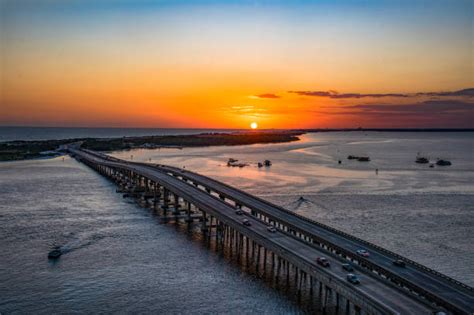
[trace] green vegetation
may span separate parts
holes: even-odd
[[[96,138],[74,139],[35,141],[13,141],[0,143],[0,161],[31,159],[59,154],[58,150],[63,145],[75,142],[81,142],[83,148],[99,151],[112,151],[125,150],[137,148],[149,148],[178,147],[176,148],[187,147],[218,146],[245,145],[262,143],[278,143],[295,141],[299,140],[298,136],[303,132],[288,132],[260,132],[238,133],[213,133],[193,135],[165,136],[154,136],[111,138]]]

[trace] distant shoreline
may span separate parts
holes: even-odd
[[[45,140],[27,141],[21,140],[4,142],[0,142],[0,161],[12,161],[52,157],[61,155],[63,151],[62,146],[68,144],[81,142],[81,147],[98,151],[115,151],[135,149],[183,148],[190,147],[226,146],[291,142],[301,140],[297,137],[305,133],[298,131],[276,131],[272,132],[262,131],[248,131],[250,132],[228,133],[207,133],[188,135],[143,136],[135,137],[103,138],[81,138],[54,140]]]
[[[350,132],[355,131],[376,132],[474,132],[474,128],[398,128],[386,128],[388,129],[382,128],[350,128],[330,129],[326,129],[320,128],[322,129],[294,129],[295,131],[299,131],[307,133],[324,132]]]

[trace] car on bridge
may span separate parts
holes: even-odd
[[[406,267],[406,265],[405,261],[401,260],[402,259],[398,259],[396,260],[395,261],[394,259],[393,264],[399,267]]]
[[[273,226],[269,226],[268,225],[267,230],[272,233],[276,233],[277,231],[277,229]]]
[[[359,255],[365,257],[369,257],[370,255],[368,251],[364,249],[359,249],[355,252]]]
[[[354,271],[354,269],[352,265],[348,263],[346,264],[342,264],[342,268],[347,271],[350,272]]]
[[[243,215],[244,213],[244,211],[240,209],[239,209],[234,212],[238,215]]]
[[[330,265],[330,264],[328,260],[324,257],[318,257],[316,260],[317,264],[318,264],[326,268],[331,266]]]
[[[243,225],[247,226],[251,226],[251,222],[247,219],[243,219],[245,220],[242,220]]]
[[[348,279],[346,280],[353,284],[360,284],[360,282],[359,278],[355,275],[351,273],[349,274],[348,274],[346,278]]]

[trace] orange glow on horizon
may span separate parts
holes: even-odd
[[[431,27],[418,27],[419,12],[406,8],[412,19],[407,16],[400,20],[398,14],[388,14],[383,21],[392,26],[387,34],[373,28],[373,20],[356,12],[340,11],[334,5],[330,20],[326,20],[328,9],[317,4],[291,5],[292,10],[281,10],[280,6],[264,5],[255,7],[218,5],[181,7],[154,5],[143,10],[128,10],[114,6],[114,10],[96,10],[93,5],[85,10],[72,10],[70,2],[50,6],[47,1],[37,7],[23,4],[19,1],[10,1],[4,9],[0,42],[0,125],[172,128],[225,128],[248,129],[250,122],[257,122],[266,129],[388,127],[472,127],[466,104],[472,100],[445,96],[451,104],[437,104],[434,97],[366,97],[372,95],[445,91],[454,91],[472,87],[472,53],[468,21],[440,25],[437,15],[430,15]],[[469,10],[458,4],[451,6],[447,6],[463,14]],[[353,96],[335,98],[334,90]],[[63,18],[64,11],[71,12],[71,18]],[[374,10],[373,17],[378,18],[381,10]],[[305,95],[289,91],[309,91]],[[414,106],[411,111],[399,106]],[[458,106],[449,112],[452,104]],[[302,9],[297,15],[294,8]]]

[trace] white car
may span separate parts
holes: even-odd
[[[368,251],[364,249],[359,249],[355,252],[359,255],[365,257],[369,257],[370,255]]]

